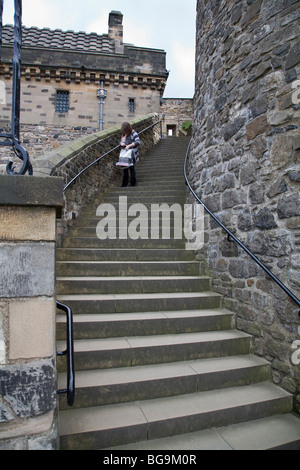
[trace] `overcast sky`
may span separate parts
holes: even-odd
[[[123,15],[124,42],[134,44],[135,46],[155,48],[165,50],[167,54],[167,62],[166,67],[170,72],[164,96],[166,98],[192,98],[194,93],[195,43],[196,0],[83,0],[22,0],[22,24],[27,27],[35,26],[39,28],[47,27],[51,29],[57,29],[78,31],[95,32],[100,35],[108,33],[108,16],[111,10],[121,11]],[[14,24],[14,0],[4,0],[3,24]]]

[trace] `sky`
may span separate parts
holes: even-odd
[[[108,17],[112,9],[123,13],[123,26],[124,42],[134,44],[135,46],[162,49],[166,52],[166,68],[170,72],[164,95],[165,98],[193,98],[194,92],[196,4],[196,0],[132,0],[22,0],[22,24],[27,27],[35,26],[39,28],[47,27],[51,29],[72,30],[76,32],[81,31],[88,33],[95,32],[100,35],[108,33]],[[4,0],[3,15],[3,24],[14,24],[14,0]]]

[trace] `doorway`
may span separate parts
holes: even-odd
[[[169,137],[176,136],[176,125],[167,125],[167,136]]]

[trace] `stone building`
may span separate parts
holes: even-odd
[[[197,1],[196,78],[194,103],[193,148],[191,153],[189,174],[193,188],[206,205],[234,235],[239,239],[300,299],[300,109],[299,90],[300,82],[299,1],[294,0],[220,1]],[[214,289],[226,295],[228,304],[237,314],[237,327],[254,336],[253,347],[255,352],[271,361],[274,380],[295,395],[298,410],[300,407],[300,384],[299,363],[295,356],[300,333],[299,308],[257,264],[212,220],[208,217],[206,228],[205,256],[208,268],[214,278]]]
[[[36,125],[40,126],[90,128],[94,130],[105,129],[125,121],[154,112],[158,113],[168,74],[166,70],[166,53],[162,50],[137,47],[123,42],[123,14],[113,10],[109,15],[109,23],[108,34],[103,34],[56,30],[23,27],[22,36],[21,105],[20,125]],[[10,122],[12,78],[13,41],[14,35],[13,26],[5,25],[2,32],[2,55],[0,65],[1,102],[0,115],[0,125]],[[103,112],[100,104],[103,95]]]

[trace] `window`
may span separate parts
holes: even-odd
[[[135,99],[133,98],[129,98],[129,112],[132,112],[132,114],[135,110]]]
[[[56,99],[56,112],[63,113],[67,113],[69,109],[69,91],[61,91],[57,90]]]

